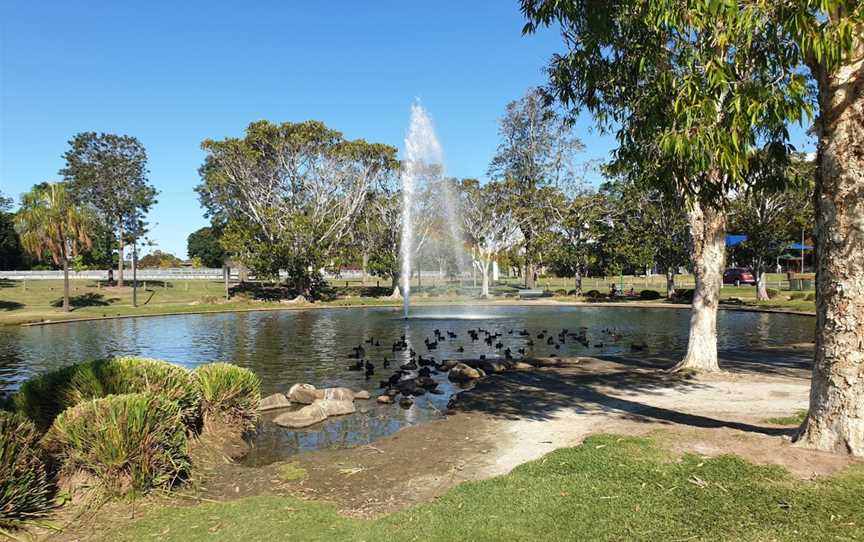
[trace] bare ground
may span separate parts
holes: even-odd
[[[676,452],[708,455],[735,454],[756,463],[781,465],[800,478],[827,476],[851,464],[851,458],[796,448],[790,441],[795,428],[771,425],[765,419],[792,414],[807,407],[812,345],[723,353],[720,361],[726,372],[715,375],[692,376],[671,374],[663,370],[675,361],[661,356],[632,358],[563,358],[558,366],[492,375],[453,399],[447,418],[405,429],[370,445],[344,450],[328,450],[301,454],[289,465],[278,463],[264,467],[248,467],[228,462],[216,463],[194,487],[169,500],[175,504],[228,499],[251,495],[282,494],[333,502],[344,514],[360,517],[372,517],[436,498],[458,483],[505,474],[518,465],[540,457],[557,448],[577,445],[590,433],[650,434]],[[129,504],[111,504],[112,514],[103,509],[92,521],[104,522],[106,517],[130,517]],[[88,532],[66,532],[60,539],[88,539]],[[134,515],[162,503],[149,498]]]

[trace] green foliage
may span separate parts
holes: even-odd
[[[694,289],[676,289],[673,298],[679,302],[692,303],[694,295]]]
[[[184,424],[190,428],[195,428],[200,418],[201,391],[192,374],[180,367],[160,360],[131,357],[118,357],[77,364],[38,376],[24,383],[11,399],[14,408],[29,418],[43,431],[49,427],[56,417],[65,410],[82,402],[112,394],[145,393],[158,394],[178,404]]]
[[[806,298],[807,294],[804,292],[794,292],[789,295],[789,299],[792,300],[802,300]]]
[[[258,407],[261,396],[260,387],[260,379],[253,373],[247,369],[226,363],[209,363],[195,368],[194,375],[201,389],[203,401],[203,411],[205,416],[220,415],[228,421],[236,423],[245,429],[251,429],[258,417]]]
[[[779,296],[780,292],[779,290],[771,288],[767,288],[766,291],[767,294],[769,299],[773,299]]]
[[[0,191],[0,270],[11,270],[23,268],[25,257],[18,233],[14,230],[14,213],[10,212],[12,204],[12,199],[5,197]]]
[[[807,301],[815,301],[816,299],[815,293],[808,293],[805,299]]]
[[[180,259],[174,255],[157,249],[153,253],[143,256],[138,262],[138,266],[141,268],[175,268],[180,267],[182,263]]]
[[[22,196],[21,207],[16,215],[16,229],[20,235],[21,246],[34,258],[42,260],[50,258],[56,266],[62,265],[65,260],[70,260],[78,255],[82,250],[91,246],[90,236],[93,223],[93,218],[87,209],[76,205],[68,191],[64,183],[41,183]]]
[[[24,417],[18,414],[0,411],[0,529],[15,528],[46,513],[52,506],[52,489],[39,445],[39,435],[32,423]]]
[[[221,233],[219,229],[212,227],[204,227],[194,232],[188,236],[187,243],[187,253],[189,257],[193,259],[198,258],[205,267],[214,268],[222,267],[226,257],[226,252],[220,243]]]
[[[797,411],[794,415],[770,418],[766,419],[764,423],[776,424],[774,425],[797,426],[802,425],[808,414],[808,412],[805,408]]]
[[[594,289],[592,289],[585,293],[584,296],[585,297],[589,299],[597,299],[601,298],[603,294],[601,294],[598,290]]]
[[[181,410],[176,402],[162,396],[143,393],[112,395],[79,404],[65,411],[57,417],[41,442],[54,461],[62,466],[62,473],[68,475],[80,471],[94,475],[110,493],[127,493],[131,491],[145,491],[155,488],[169,488],[187,477],[190,469],[187,438]]]

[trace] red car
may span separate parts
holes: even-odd
[[[723,284],[732,284],[736,285],[745,284],[755,285],[757,281],[749,269],[742,268],[730,268],[725,271],[723,275]]]

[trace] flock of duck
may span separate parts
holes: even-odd
[[[381,365],[384,369],[398,363],[396,370],[385,380],[380,380],[380,387],[385,391],[378,401],[384,403],[392,402],[400,394],[399,404],[407,409],[412,405],[415,397],[427,394],[443,394],[433,376],[452,369],[454,360],[439,361],[431,354],[437,351],[442,343],[458,341],[459,336],[451,330],[443,331],[435,329],[431,337],[427,337],[423,340],[426,351],[426,357],[410,346],[404,333],[390,345],[390,355],[408,352],[408,360],[401,363],[385,354]],[[511,348],[504,343],[505,333],[479,328],[466,330],[472,344],[483,342],[500,358],[506,360],[525,359],[527,350],[535,347],[535,340],[557,351],[570,340],[587,348],[592,344],[588,336],[588,328],[582,327],[575,331],[564,329],[557,333],[551,333],[545,329],[534,335],[526,329],[517,330],[509,329],[506,336],[520,338],[518,347]],[[381,348],[380,340],[372,336],[353,348],[347,357],[354,360],[347,368],[351,371],[363,372],[367,381],[376,374],[376,365],[370,361],[366,347]],[[601,331],[602,341],[593,343],[595,348],[603,348],[607,342],[616,342],[622,339],[623,333],[613,327]],[[634,342],[630,349],[641,350],[645,346]],[[455,352],[465,353],[465,346],[455,345]],[[479,354],[480,362],[487,360],[486,354]],[[548,357],[556,357],[557,353],[551,352]]]

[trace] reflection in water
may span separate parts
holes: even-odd
[[[83,322],[24,328],[0,327],[0,391],[12,391],[30,376],[81,361],[109,355],[140,355],[164,359],[189,367],[216,360],[228,360],[253,371],[261,377],[264,394],[287,390],[294,382],[308,382],[320,387],[342,386],[376,392],[379,380],[385,379],[398,364],[408,360],[408,352],[392,353],[391,343],[404,333],[410,346],[422,354],[439,359],[501,355],[499,351],[481,341],[472,342],[465,331],[479,327],[503,334],[501,341],[515,352],[524,347],[529,355],[580,355],[629,353],[632,342],[644,342],[650,351],[679,352],[686,348],[689,310],[602,307],[508,307],[415,307],[411,320],[403,320],[397,308],[372,308],[192,315]],[[406,411],[395,405],[380,406],[374,400],[357,403],[359,414],[332,419],[309,430],[291,431],[274,426],[266,415],[251,461],[262,462],[302,450],[367,443],[411,424],[439,416],[454,388],[442,377],[443,395],[425,395]],[[791,315],[721,311],[718,318],[720,349],[730,349],[813,341],[814,319]],[[376,365],[376,374],[367,382],[361,373],[346,370],[350,349],[372,336],[381,346],[365,344],[368,359]],[[535,337],[543,329],[555,334],[563,328],[575,331],[584,326],[591,343],[587,347],[568,339],[558,350]],[[454,331],[459,338],[441,343],[438,350],[427,352],[423,341],[437,329]],[[622,337],[613,341],[602,332],[613,327]],[[382,367],[384,355],[395,361],[388,370]],[[522,328],[532,332],[529,338],[517,335]],[[526,344],[531,338],[536,343],[532,348]]]

